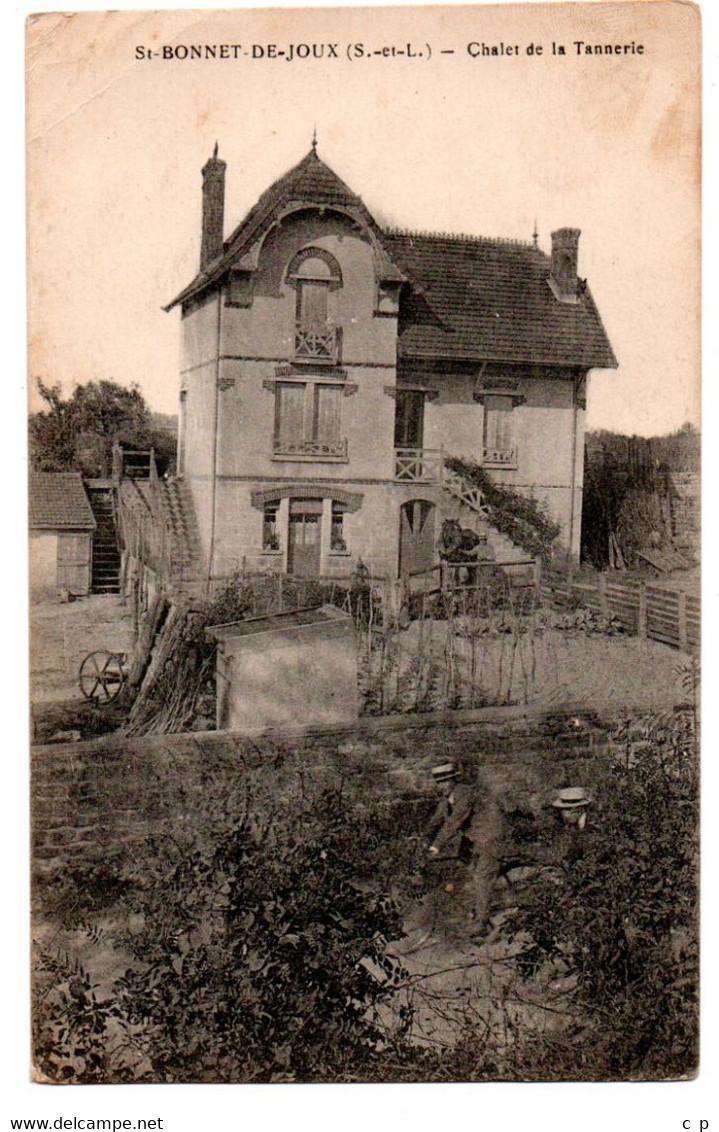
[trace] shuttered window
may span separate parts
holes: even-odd
[[[309,456],[346,457],[346,443],[341,434],[341,408],[344,389],[342,385],[318,382],[296,383],[284,382],[277,385],[276,398],[275,439],[274,446],[275,454],[288,456],[294,454]]]
[[[301,444],[305,437],[305,405],[306,385],[298,383],[284,383],[277,386],[276,414],[276,439],[282,444],[293,446]]]
[[[483,441],[486,458],[491,458],[491,453],[510,453],[513,448],[513,402],[511,397],[492,395],[488,395],[484,402],[484,432]]]
[[[336,385],[319,385],[315,387],[314,439],[322,443],[334,444],[340,442],[341,407],[342,389]]]

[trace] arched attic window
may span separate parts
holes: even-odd
[[[294,256],[288,268],[286,280],[296,291],[296,316],[295,361],[304,361],[334,363],[338,361],[340,335],[339,328],[332,324],[329,317],[329,293],[342,287],[342,276],[339,264],[331,254],[320,248],[311,247],[302,250]]]

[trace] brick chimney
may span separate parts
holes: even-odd
[[[203,181],[202,216],[202,235],[200,269],[205,269],[209,263],[222,253],[223,247],[224,201],[226,162],[218,158],[218,146],[216,142],[212,157],[207,162],[202,170]]]
[[[577,274],[578,258],[578,241],[581,233],[579,229],[569,228],[562,228],[552,232],[551,268],[550,285],[557,298],[564,302],[576,302],[578,298],[578,278]]]

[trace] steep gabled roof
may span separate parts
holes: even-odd
[[[550,258],[532,244],[503,240],[382,230],[359,198],[317,155],[314,146],[302,160],[267,189],[224,244],[222,254],[193,280],[165,309],[200,295],[205,289],[220,281],[286,208],[323,206],[343,208],[368,228],[385,278],[408,283],[402,297],[398,339],[399,357],[537,364],[583,368],[616,367],[617,363],[591,294],[586,287],[577,303],[559,302],[549,287]]]
[[[96,524],[80,473],[50,473],[36,472],[29,475],[29,526],[31,530],[95,530]]]
[[[223,254],[203,271],[164,308],[167,312],[175,306],[201,293],[205,288],[221,279],[233,265],[244,250],[263,235],[284,208],[301,205],[334,207],[348,210],[371,230],[379,246],[384,251],[382,231],[361,200],[318,156],[314,146],[301,161],[271,185],[261,196],[223,246]],[[386,274],[401,281],[401,277],[387,256]]]
[[[421,284],[428,311],[425,316],[415,303],[412,317],[400,321],[398,350],[401,356],[432,359],[444,358],[590,367],[615,367],[617,363],[589,289],[585,289],[577,304],[558,302],[549,286],[550,258],[532,244],[482,238],[387,232],[384,240],[396,263]]]

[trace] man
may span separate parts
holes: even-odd
[[[444,796],[437,808],[430,824],[432,842],[429,848],[430,859],[455,864],[451,879],[444,886],[444,891],[452,897],[465,926],[469,928],[472,938],[481,938],[485,932],[493,886],[498,873],[503,826],[503,815],[494,797],[488,791],[462,782],[454,763],[444,763],[432,770],[433,780]]]

